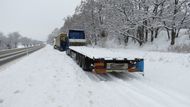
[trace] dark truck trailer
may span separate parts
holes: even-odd
[[[92,48],[84,46],[78,47],[76,47],[72,46],[71,48],[70,46],[66,52],[67,54],[68,55],[75,60],[78,65],[85,71],[100,73],[118,72],[142,72],[140,73],[144,74],[144,60],[141,58],[132,58],[116,57],[118,55],[114,53],[114,56],[111,51],[106,55],[108,57],[105,57],[105,55],[100,55],[105,53],[110,50],[105,49],[104,51],[104,49]]]

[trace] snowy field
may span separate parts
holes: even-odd
[[[145,59],[145,78],[138,74],[124,73],[115,74],[115,73],[104,75],[98,75],[93,73],[85,72],[69,57],[63,52],[58,51],[47,45],[46,47],[10,64],[0,68],[0,107],[190,107],[190,54],[181,54],[169,53],[153,52],[118,49],[109,49],[109,51],[120,54],[125,54],[142,57]]]

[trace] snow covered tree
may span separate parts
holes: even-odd
[[[8,37],[4,36],[4,34],[0,32],[0,49],[6,49],[7,47],[7,38]]]
[[[55,28],[52,33],[48,35],[47,42],[48,44],[52,44],[55,37],[58,36],[61,31],[59,30],[61,29]]]
[[[179,35],[179,31],[180,33],[181,28],[185,27],[185,23],[189,22],[190,15],[189,12],[189,8],[188,3],[189,5],[189,0],[167,0],[167,3],[165,7],[164,15],[162,20],[164,24],[165,28],[171,32],[171,34],[169,33],[167,33],[171,35],[171,45],[174,45],[175,44],[175,40]],[[169,35],[168,37],[170,37]]]
[[[17,48],[19,40],[19,39],[21,36],[18,32],[14,32],[9,34],[8,35],[8,40],[9,48]]]
[[[74,15],[66,17],[64,25],[59,29],[59,32],[66,32],[70,29],[81,29],[85,30],[86,38],[96,45],[104,44],[106,40],[112,39],[116,40],[121,44],[127,45],[130,42],[137,42],[141,45],[147,42],[153,42],[158,36],[160,31],[167,30],[168,38],[173,46],[175,44],[175,40],[179,35],[180,30],[184,28],[189,28],[190,22],[190,0],[82,0],[80,5],[76,9]]]

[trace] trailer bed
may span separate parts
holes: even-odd
[[[135,55],[132,55],[125,52],[122,52],[110,49],[102,48],[96,48],[84,46],[70,46],[66,53],[72,58],[76,61],[76,62],[83,70],[88,71],[93,71],[97,73],[101,73],[116,72],[144,72],[144,62],[143,58],[136,57]]]
[[[69,48],[74,51],[78,52],[92,59],[95,58],[95,59],[99,59],[104,58],[106,60],[111,60],[113,59],[122,60],[127,58],[129,60],[134,60],[136,58],[143,58],[138,56],[137,56],[122,52],[117,51],[117,52],[110,49],[102,48],[97,48],[96,46],[96,48],[84,46],[70,46]]]

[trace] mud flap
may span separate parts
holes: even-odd
[[[94,64],[94,68],[95,72],[99,74],[106,73],[106,71],[104,59],[99,59],[97,60],[96,60]]]
[[[144,60],[143,59],[139,61],[136,63],[136,68],[138,72],[144,72]]]

